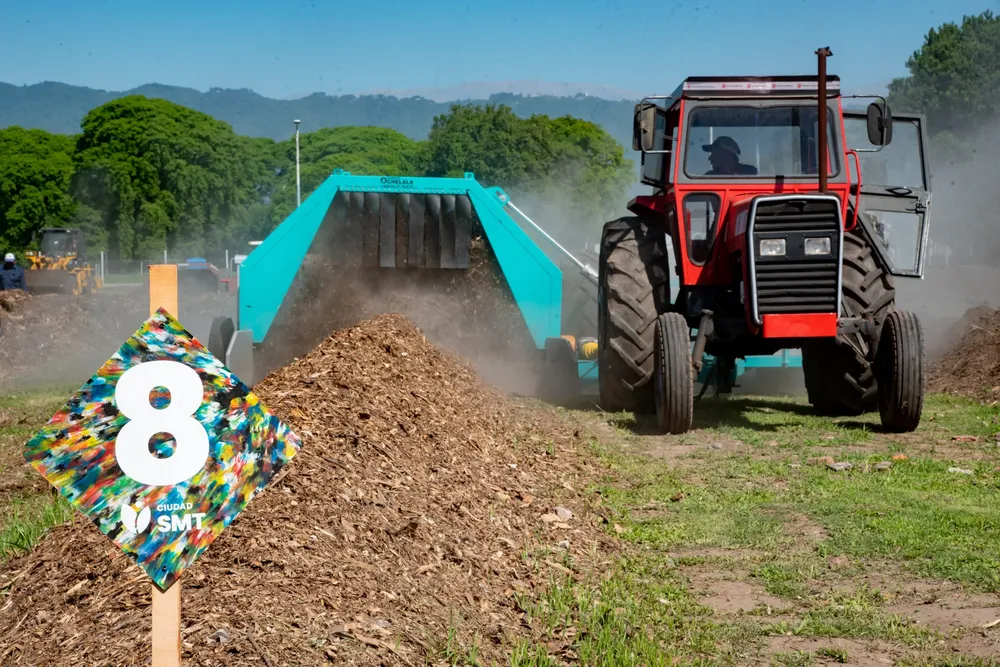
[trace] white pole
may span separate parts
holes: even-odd
[[[164,259],[163,260],[164,264],[167,264],[168,262],[168,253],[166,248],[165,247],[163,255]]]
[[[297,206],[301,206],[301,192],[300,169],[299,136],[299,128],[300,120],[294,120],[295,128],[296,165],[296,179],[297,201]]]
[[[225,251],[225,262],[228,275],[231,277],[231,272],[229,262],[229,253],[227,248]]]

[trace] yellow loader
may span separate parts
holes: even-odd
[[[102,286],[100,278],[94,268],[86,262],[86,247],[85,236],[81,229],[61,228],[46,228],[41,230],[41,238],[38,251],[27,251],[25,254],[32,264],[25,273],[26,285],[30,293],[60,293],[78,295],[91,293]]]

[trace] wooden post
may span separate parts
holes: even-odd
[[[149,297],[150,315],[154,314],[160,307],[164,308],[175,318],[179,317],[178,308],[178,292],[177,265],[148,265],[149,283]]]
[[[180,636],[181,618],[181,584],[178,580],[163,594],[156,586],[151,584],[152,607],[152,667],[181,667],[181,640]],[[150,316],[162,307],[174,317],[178,317],[177,265],[149,265],[149,298]]]
[[[181,667],[181,645],[180,629],[181,619],[181,585],[178,580],[164,593],[160,592],[155,585],[151,584],[152,606],[152,667]]]

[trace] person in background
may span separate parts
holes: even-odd
[[[27,291],[26,287],[24,269],[16,263],[16,256],[12,253],[6,253],[3,265],[0,269],[0,290],[17,290]]]

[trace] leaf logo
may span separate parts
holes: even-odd
[[[128,504],[121,505],[120,516],[121,522],[127,531],[138,534],[144,531],[149,525],[151,518],[151,512],[149,507],[143,507],[138,513]]]

